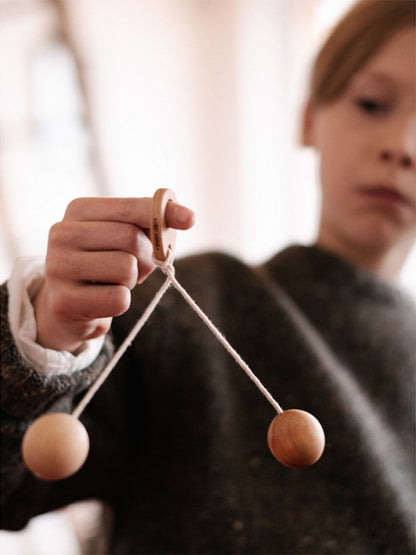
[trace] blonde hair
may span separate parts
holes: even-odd
[[[346,14],[334,28],[320,50],[313,66],[311,75],[309,96],[310,104],[315,105],[327,103],[334,100],[342,94],[351,79],[373,54],[394,34],[403,28],[415,25],[415,0],[359,0]]]

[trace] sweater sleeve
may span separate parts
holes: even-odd
[[[19,476],[24,475],[24,469],[20,451],[20,446],[23,434],[30,423],[41,414],[47,412],[70,412],[73,407],[75,398],[89,387],[103,369],[113,351],[112,338],[108,335],[98,356],[92,364],[84,369],[69,373],[46,375],[41,375],[26,362],[20,355],[11,335],[8,317],[8,292],[7,285],[3,284],[0,288],[0,320],[1,342],[1,472],[2,502],[16,485]]]
[[[7,283],[8,293],[8,306],[7,311],[10,329],[13,340],[21,357],[25,360],[40,374],[57,374],[70,373],[87,367],[96,359],[102,347],[104,340],[104,336],[99,337],[85,341],[75,354],[65,351],[61,351],[45,348],[36,342],[37,332],[37,325],[32,300],[44,280],[44,259],[40,257],[24,257],[16,260],[11,274]]]

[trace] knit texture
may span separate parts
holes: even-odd
[[[252,268],[231,257],[217,253],[186,258],[175,263],[177,278],[233,345],[284,409],[297,408],[309,411],[319,419],[326,433],[326,449],[320,461],[306,470],[289,470],[271,456],[266,443],[267,429],[276,412],[174,289],[169,291],[136,340],[82,415],[91,437],[91,453],[81,472],[59,483],[41,483],[22,469],[17,442],[28,422],[41,411],[70,406],[109,357],[108,342],[94,367],[70,376],[41,381],[19,358],[7,330],[6,305],[2,302],[2,357],[4,424],[2,453],[6,464],[2,526],[18,530],[35,514],[91,497],[106,501],[113,509],[113,525],[109,553],[254,554],[338,554],[415,553],[414,490],[415,309],[412,301],[397,289],[315,247],[289,247],[260,268]],[[113,321],[112,332],[116,347],[124,338],[164,278],[159,271],[134,291],[131,310]]]

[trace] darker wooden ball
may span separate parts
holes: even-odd
[[[316,462],[322,455],[325,445],[325,436],[321,425],[317,419],[309,413],[298,409],[290,409],[279,414],[273,419],[269,427],[267,437],[269,448],[276,459],[285,466],[296,469],[308,467]]]

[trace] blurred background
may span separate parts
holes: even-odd
[[[178,236],[176,256],[217,248],[257,264],[292,242],[309,243],[315,235],[319,203],[316,162],[311,151],[298,146],[299,124],[310,64],[318,47],[337,18],[353,2],[349,0],[0,0],[0,280],[6,280],[16,257],[45,254],[49,226],[62,218],[68,201],[79,196],[151,196],[158,187],[174,188],[179,201],[195,209],[198,222],[193,230]],[[7,555],[71,555],[97,552],[96,527],[101,509],[94,502],[35,519],[25,531],[16,534],[0,532],[0,551]],[[416,295],[416,256],[414,252],[403,273],[402,283]]]
[[[319,201],[316,182],[317,169],[312,151],[298,147],[299,123],[310,65],[317,48],[336,19],[351,4],[351,0],[0,0],[0,280],[6,280],[16,257],[45,253],[49,227],[63,216],[67,203],[77,196],[151,196],[158,187],[173,187],[180,201],[196,210],[197,223],[192,232],[181,234],[177,242],[177,256],[208,249],[222,249],[257,264],[291,242],[307,243],[314,237]],[[403,281],[413,287],[416,264],[414,255],[404,271]]]

